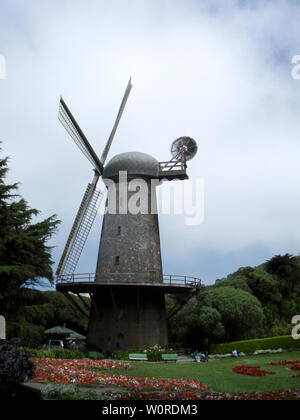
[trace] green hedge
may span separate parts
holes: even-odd
[[[29,349],[27,348],[25,349],[32,357],[37,358],[68,359],[81,359],[85,358],[85,354],[79,351],[72,350],[66,349],[55,348],[47,350],[39,349],[40,350],[34,349]]]
[[[115,352],[112,354],[112,358],[116,360],[129,360],[129,354],[134,353],[143,353],[143,350],[131,349],[127,349],[129,350],[119,350]]]
[[[278,349],[295,349],[300,348],[300,342],[295,340],[289,335],[285,336],[281,336],[268,338],[247,340],[228,343],[220,344],[212,344],[210,348],[210,354],[225,354],[230,353],[234,350],[237,350],[238,352],[251,353],[257,350]]]

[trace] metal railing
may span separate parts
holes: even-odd
[[[188,276],[168,274],[163,274],[163,283],[166,284],[175,285],[173,284],[178,284],[201,287],[201,279],[199,278]]]
[[[159,171],[162,172],[174,170],[180,170],[185,171],[186,169],[186,165],[184,161],[170,161],[166,162],[159,162]]]
[[[145,283],[141,281],[141,276],[145,275],[149,276],[149,273],[109,273],[105,274],[99,273],[83,273],[81,274],[68,274],[56,277],[56,281],[60,284],[69,283],[77,283],[81,282],[88,283],[92,283],[97,282],[103,284],[113,284],[120,283],[122,278],[128,276],[132,276],[128,283]],[[195,277],[179,275],[167,274],[163,274],[163,284],[156,281],[146,281],[146,283],[153,284],[160,284],[173,286],[176,285],[181,285],[195,287],[199,288],[202,286],[201,279]],[[125,285],[128,282],[124,282]]]

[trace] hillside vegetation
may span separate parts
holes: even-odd
[[[263,264],[256,267],[244,267],[222,279],[218,279],[213,286],[206,287],[181,310],[170,322],[170,338],[173,346],[196,347],[207,347],[212,343],[222,343],[246,339],[267,337],[290,334],[292,328],[291,323],[292,317],[300,313],[300,258],[287,254],[275,256]],[[170,297],[167,305],[172,305]]]

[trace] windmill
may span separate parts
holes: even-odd
[[[57,269],[57,290],[63,293],[76,304],[71,295],[87,293],[91,296],[91,307],[86,307],[89,311],[89,323],[87,339],[88,345],[101,350],[104,354],[109,355],[119,349],[148,347],[156,344],[166,347],[168,343],[167,326],[167,318],[174,315],[201,287],[201,281],[196,278],[185,276],[163,275],[160,242],[158,216],[156,212],[152,212],[152,205],[156,206],[156,188],[161,181],[183,180],[187,179],[187,162],[197,154],[197,143],[190,137],[181,137],[173,142],[171,148],[171,160],[159,163],[153,156],[139,152],[129,152],[116,155],[106,164],[106,159],[132,87],[130,79],[114,126],[101,158],[97,156],[63,99],[60,100],[59,118],[77,145],[93,165],[95,174],[85,193]],[[101,175],[106,184],[108,179],[114,186],[111,199],[109,187],[105,214],[103,220],[96,272],[91,274],[76,274],[75,270],[83,248],[105,191],[99,191],[96,187]],[[132,182],[142,183],[145,188],[139,190],[139,201],[146,202],[146,209],[133,213],[129,211],[129,205],[136,192],[132,188]],[[167,315],[165,307],[165,294],[174,294],[179,296],[177,303]],[[113,202],[114,211],[110,211],[109,202]],[[158,183],[153,187],[153,179]],[[82,299],[82,303],[87,306],[86,301]],[[126,173],[125,183],[122,177]]]

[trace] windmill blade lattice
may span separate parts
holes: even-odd
[[[100,160],[78,124],[64,100],[60,97],[59,112],[58,116],[59,120],[70,135],[78,147],[91,163],[94,167],[95,175],[93,181],[88,186],[80,206],[56,272],[58,278],[74,274],[78,262],[100,205],[104,195],[104,193],[96,189],[97,183],[104,170],[104,165],[123,113],[130,93],[132,88],[131,78],[130,78],[112,131],[104,149]]]
[[[103,166],[95,152],[76,121],[63,99],[61,97],[60,101],[58,118],[66,130],[70,135],[76,144],[82,152],[87,158],[98,172],[102,174]]]
[[[96,189],[96,185],[92,184],[88,184],[85,194],[76,217],[67,242],[59,264],[56,273],[58,277],[73,274],[76,268],[84,246],[96,216],[104,195],[104,192]]]
[[[130,78],[123,98],[117,117],[111,133],[103,152],[102,156],[101,157],[101,162],[103,166],[106,160],[113,140],[117,130],[119,124],[126,105],[129,96],[132,88],[131,78]]]

